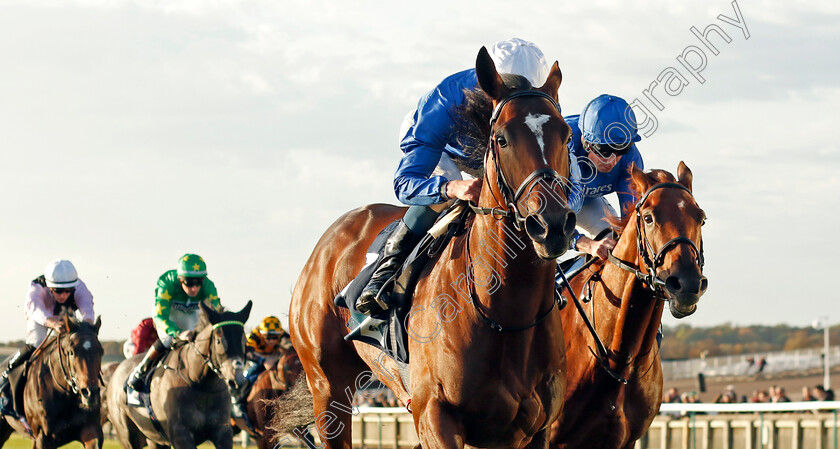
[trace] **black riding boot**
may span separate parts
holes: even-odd
[[[165,352],[165,348],[163,348],[159,341],[152,345],[140,363],[133,370],[126,381],[126,385],[136,391],[140,391],[144,388],[143,381],[148,370],[153,367]]]
[[[368,284],[363,290],[355,304],[356,310],[367,315],[378,313],[388,309],[388,304],[384,299],[379,297],[379,293],[384,283],[393,276],[406,259],[421,236],[414,234],[401,219],[398,225],[384,245],[384,257],[373,274]]]
[[[9,382],[8,375],[12,370],[26,362],[34,351],[35,347],[29,344],[25,344],[10,358],[7,366],[0,376],[0,393],[7,388]]]

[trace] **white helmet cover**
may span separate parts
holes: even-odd
[[[512,38],[507,40],[497,42],[489,49],[489,53],[495,64],[498,72],[503,73],[521,75],[528,79],[534,87],[541,87],[545,82],[549,73],[549,67],[543,53],[534,43],[518,38]]]
[[[44,273],[47,287],[52,288],[71,288],[77,286],[79,283],[77,272],[71,261],[60,259],[50,262],[45,268]]]

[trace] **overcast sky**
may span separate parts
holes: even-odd
[[[390,183],[400,155],[395,139],[403,117],[421,95],[449,74],[473,66],[479,47],[514,36],[537,42],[550,61],[558,60],[564,75],[559,97],[565,115],[578,113],[589,100],[604,92],[643,102],[655,115],[659,128],[639,144],[647,167],[674,171],[681,159],[694,171],[695,196],[709,217],[704,233],[709,289],[694,315],[679,322],[702,326],[724,323],[806,325],[827,313],[832,323],[840,322],[834,281],[840,268],[838,230],[840,146],[836,137],[840,106],[840,3],[834,1],[738,1],[745,30],[717,17],[739,18],[729,0],[673,1],[512,2],[255,0],[245,1],[195,0],[0,0],[0,302],[0,341],[24,338],[23,304],[28,284],[54,258],[70,258],[94,295],[105,339],[125,339],[133,326],[153,311],[155,281],[186,252],[202,254],[225,306],[238,310],[251,298],[255,303],[249,326],[274,313],[286,324],[291,290],[304,263],[322,232],[343,212],[369,202],[396,202]],[[669,67],[683,76],[671,78],[672,96],[661,85],[651,90],[665,110],[656,110],[643,93]],[[713,33],[709,38],[720,54],[715,55],[690,32],[717,23],[731,42]],[[699,55],[688,47],[697,46],[707,60],[699,82],[676,58],[688,48],[687,63],[699,65]]]

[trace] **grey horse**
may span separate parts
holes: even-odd
[[[195,340],[170,351],[163,359],[153,373],[150,388],[151,405],[162,432],[157,429],[145,407],[133,407],[126,404],[125,380],[141,359],[139,355],[123,361],[114,373],[107,387],[106,395],[109,418],[123,447],[127,449],[140,449],[148,443],[152,449],[163,449],[171,446],[177,449],[193,449],[205,441],[211,441],[217,449],[232,449],[233,432],[230,423],[230,401],[229,388],[239,388],[244,380],[242,372],[245,349],[245,337],[243,325],[248,319],[252,304],[250,300],[240,312],[216,311],[201,303],[201,317],[197,326]]]

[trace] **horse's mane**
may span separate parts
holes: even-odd
[[[620,235],[628,223],[633,212],[634,205],[630,204],[623,210],[620,218],[618,217],[607,216],[605,219],[616,233]],[[677,182],[676,178],[672,174],[667,171],[659,169],[653,169],[644,173],[655,182],[653,183]],[[630,192],[635,198],[639,199],[643,193],[641,187],[635,182],[630,183]]]
[[[202,331],[207,327],[212,325],[207,314],[202,309],[199,315],[199,319],[194,329],[196,334]],[[227,311],[222,305],[214,306],[208,301],[204,299],[204,303],[208,308],[220,313]]]
[[[465,159],[455,161],[460,169],[479,175],[483,174],[483,163],[491,132],[490,121],[493,110],[492,101],[480,87],[473,89],[464,89],[465,103],[457,109],[455,119],[459,146],[461,145],[466,156]],[[501,74],[502,81],[510,88],[517,90],[531,90],[533,87],[525,77],[511,74]]]

